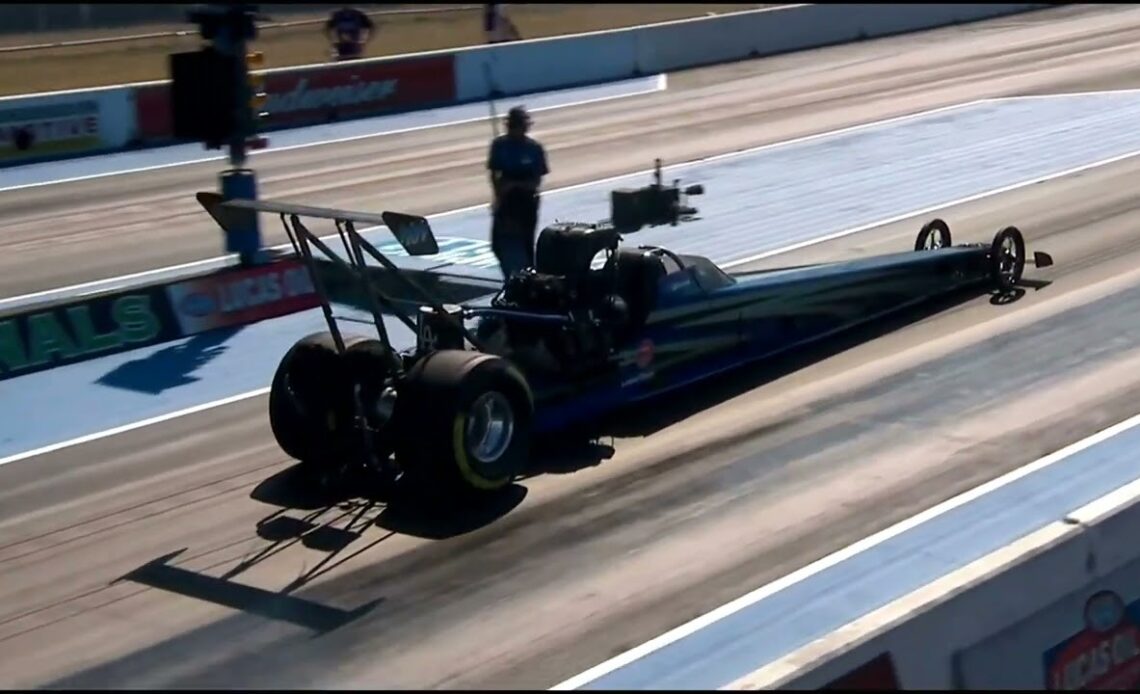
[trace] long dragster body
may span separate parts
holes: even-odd
[[[967,290],[994,287],[990,245],[970,245],[903,252],[861,259],[752,272],[726,273],[704,257],[666,254],[656,249],[638,249],[661,268],[651,310],[641,330],[615,347],[607,367],[571,380],[534,372],[535,432],[555,432],[577,422],[595,419],[608,411],[651,398],[737,368],[755,364],[937,298]],[[467,303],[471,316],[491,304],[487,299]]]
[[[622,248],[618,255],[636,259],[656,277],[652,290],[641,297],[650,310],[639,330],[615,345],[605,368],[558,370],[550,376],[536,369],[529,373],[535,398],[535,432],[555,432],[576,423],[758,361],[771,358],[933,299],[974,288],[1000,288],[1017,282],[1024,259],[1024,244],[1017,228],[1004,229],[992,244],[950,246],[950,230],[942,220],[934,220],[921,230],[914,250],[869,258],[759,271],[727,273],[703,256],[673,254],[654,247]],[[484,300],[467,303],[469,316],[480,316],[492,302]],[[995,266],[1004,251],[1012,265],[1004,273]],[[1048,255],[1037,253],[1034,258],[1040,267],[1052,263]],[[532,318],[522,314],[515,320],[526,321]]]
[[[792,350],[924,302],[967,290],[1010,291],[1020,281],[1026,260],[1024,237],[1016,227],[1001,228],[990,243],[953,246],[947,224],[935,218],[920,229],[913,250],[861,259],[729,274],[706,258],[649,246],[622,246],[622,238],[647,224],[677,224],[695,213],[682,196],[704,193],[698,185],[685,190],[661,185],[659,168],[656,183],[643,189],[613,191],[611,220],[600,224],[560,223],[546,227],[539,236],[534,265],[509,277],[496,295],[458,305],[445,304],[417,285],[355,230],[355,222],[386,226],[411,256],[439,253],[434,236],[424,217],[385,212],[379,215],[260,201],[225,201],[213,193],[199,193],[198,199],[223,228],[236,224],[234,215],[264,212],[280,215],[298,256],[308,264],[330,330],[303,338],[282,358],[271,388],[268,415],[279,446],[310,468],[329,473],[357,464],[383,472],[386,480],[438,491],[496,490],[510,483],[527,465],[533,435],[561,431],[629,405]],[[370,303],[377,337],[342,335],[314,262],[314,248],[357,283]],[[416,312],[406,311],[372,283],[366,255],[424,299]],[[345,251],[339,255],[301,223],[300,216],[334,219]],[[401,351],[392,347],[381,314],[395,315],[417,334],[415,347]],[[1053,264],[1047,253],[1033,254],[1037,267]]]

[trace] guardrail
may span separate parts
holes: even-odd
[[[355,61],[264,70],[268,98],[265,131],[477,101],[494,94],[512,96],[605,82],[926,29],[1052,7],[1048,4],[800,4],[558,37]],[[161,146],[170,143],[169,81],[162,81],[0,98],[0,166],[96,154],[130,148]],[[70,106],[44,111],[45,104]]]
[[[1139,478],[996,551],[730,684],[725,689],[810,689],[831,688],[1013,690],[1070,689],[1140,689],[1140,548],[1136,542],[1140,521],[1140,482]],[[1133,459],[1140,416],[1112,427],[1115,433],[1097,444],[1103,449],[1088,462]],[[1134,477],[1140,477],[1140,467],[1133,462]],[[1097,464],[1083,474],[1097,475]]]

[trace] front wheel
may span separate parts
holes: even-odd
[[[943,219],[935,218],[924,225],[916,237],[914,251],[931,250],[952,246],[951,233],[948,225]]]
[[[532,396],[522,374],[505,359],[487,354],[457,350],[442,350],[427,356],[411,369],[398,394],[396,404],[399,438],[395,445],[397,460],[406,477],[418,490],[449,495],[492,492],[507,487],[524,469],[529,456],[533,413]]]
[[[994,236],[989,257],[991,265],[990,276],[997,288],[1005,290],[1014,287],[1021,279],[1026,261],[1024,237],[1017,227],[1011,226],[1002,229]]]

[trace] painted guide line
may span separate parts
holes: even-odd
[[[903,534],[954,509],[965,505],[1140,425],[1140,415],[1136,415],[950,499],[870,536],[738,598],[562,682],[549,689],[557,691],[578,689],[637,660],[700,631],[706,627],[870,549],[892,538]]]

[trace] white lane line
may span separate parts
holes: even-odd
[[[1039,100],[1046,99],[1056,99],[1070,97],[1104,96],[1109,95],[1134,95],[1140,92],[1140,88],[1121,88],[1119,89],[1097,90],[1021,95],[1015,95],[996,97],[992,97],[991,100],[998,101]]]
[[[251,158],[268,154],[343,143],[445,127],[463,125],[488,120],[489,116],[474,117],[371,133],[269,148],[252,152]],[[71,183],[122,175],[147,172],[177,167],[226,160],[225,156],[220,155],[133,168],[4,187],[0,187],[0,193],[9,192],[53,185]],[[667,89],[667,76],[663,73],[658,75],[651,88],[528,109],[535,113],[588,105],[660,92]],[[525,100],[528,96],[504,98],[506,100]],[[446,108],[464,108],[475,104],[465,104]],[[268,132],[265,137],[272,138],[274,133]],[[541,92],[528,97],[544,96]],[[398,116],[376,116],[381,118]],[[320,125],[308,127],[328,127]],[[59,161],[44,164],[57,164]],[[155,152],[163,148],[155,148]]]
[[[1135,427],[1140,425],[1140,415],[1136,415],[1065,447],[1055,452],[943,502],[897,524],[870,536],[732,601],[554,686],[550,690],[566,690],[577,689],[705,628],[766,598],[948,512],[964,505]]]
[[[257,397],[269,393],[270,387],[264,387],[259,389],[135,422],[24,452],[0,458],[0,466],[95,441],[164,422]]]
[[[788,247],[783,247],[721,264],[724,269],[751,263],[772,256],[837,239],[874,228],[891,224],[921,215],[929,214],[946,208],[960,205],[1011,192],[1033,185],[1080,173],[1092,169],[1109,165],[1140,156],[1140,150],[1135,150],[1130,152],[1043,176],[972,195],[948,203],[931,206],[821,237],[807,240]]]
[[[53,289],[0,299],[0,311],[19,308],[21,304],[51,298],[81,295],[116,286],[129,281],[145,280],[169,273],[176,273],[197,268],[224,265],[235,256],[227,255],[160,268]],[[948,111],[969,107],[987,101],[983,99],[875,121],[735,151],[668,165],[667,170],[681,169],[701,164],[755,154],[763,151],[800,144],[824,138],[892,125]],[[544,196],[556,195],[605,184],[637,176],[645,176],[652,173],[651,168],[544,191]],[[484,203],[427,215],[427,219],[433,220],[487,208],[488,204]],[[271,251],[286,250],[291,247],[287,243],[270,248]],[[338,238],[334,233],[320,238],[325,241]],[[361,230],[366,233],[382,227]]]

